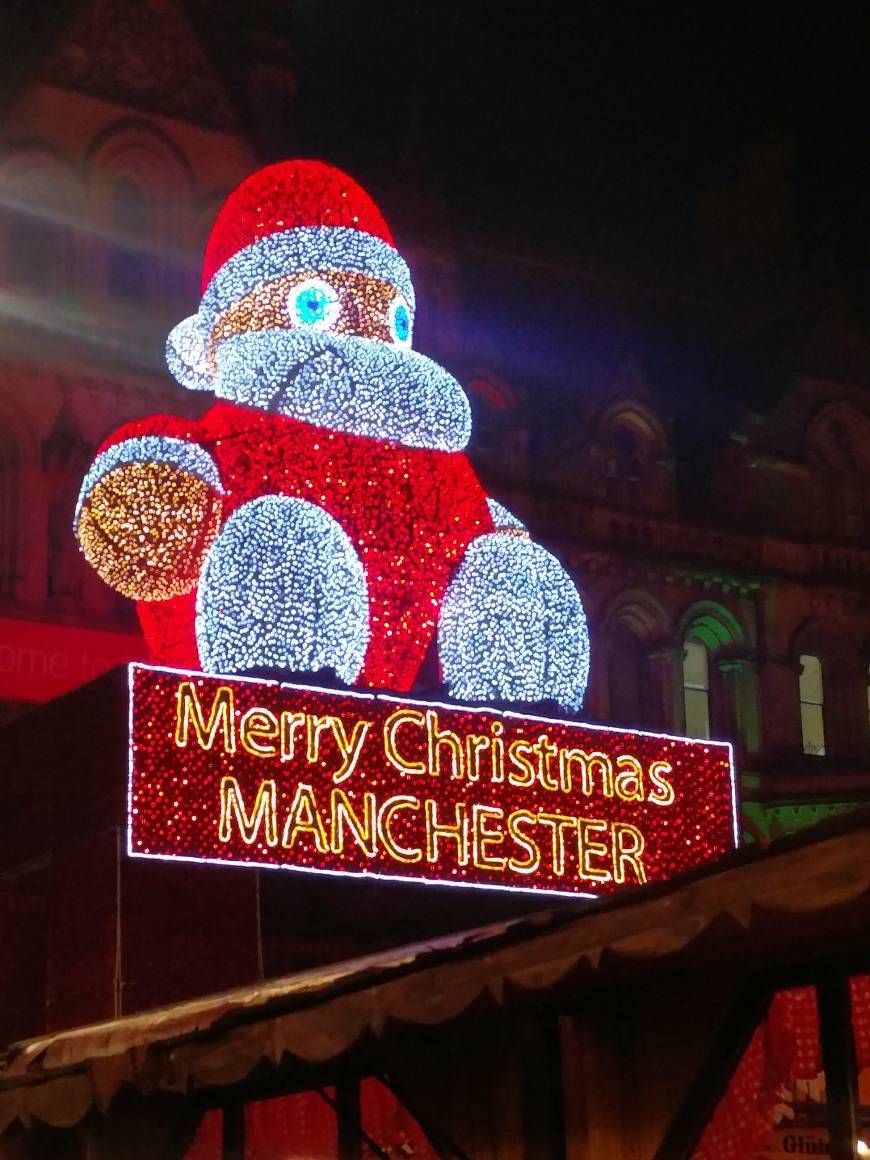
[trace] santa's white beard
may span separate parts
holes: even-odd
[[[221,341],[216,349],[216,396],[339,431],[401,443],[407,446],[454,451],[464,449],[470,436],[471,422],[469,403],[459,383],[437,363],[411,350],[392,347],[382,341],[313,330],[279,328],[237,335]]]

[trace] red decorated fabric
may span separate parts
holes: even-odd
[[[370,612],[370,640],[359,684],[402,691],[411,689],[435,633],[439,609],[449,581],[473,538],[494,529],[483,489],[464,453],[414,448],[339,432],[232,403],[217,402],[198,423],[185,423],[183,436],[205,448],[216,461],[225,490],[223,520],[245,502],[269,494],[298,497],[319,505],[338,521],[357,550],[366,574]],[[168,600],[138,605],[140,621],[153,660],[189,669],[200,668],[194,628],[196,592]],[[163,417],[126,425],[122,435],[180,434],[180,420],[162,430]]]
[[[389,1088],[375,1078],[368,1078],[361,1084],[360,1097],[362,1127],[367,1136],[391,1157],[407,1157],[416,1160],[438,1160],[438,1155],[415,1119]],[[377,1155],[365,1145],[362,1152],[366,1160],[372,1160]]]
[[[815,987],[806,987],[777,993],[774,997],[765,1018],[756,1029],[693,1154],[693,1160],[753,1160],[767,1142],[775,1126],[777,1106],[784,1103],[788,1089],[797,1080],[814,1080],[822,1069]]]
[[[246,179],[229,196],[218,215],[207,244],[202,275],[202,290],[206,289],[216,271],[240,249],[273,234],[301,227],[333,226],[358,229],[372,235],[394,247],[394,241],[388,225],[371,197],[351,178],[336,168],[316,160],[292,160],[265,167]]]
[[[222,1160],[222,1138],[223,1124],[222,1113],[219,1109],[207,1112],[202,1118],[193,1141],[184,1156],[184,1160]]]
[[[334,1160],[338,1155],[338,1131],[336,1117],[332,1107],[316,1092],[312,1091],[250,1103],[245,1108],[245,1160]],[[334,1089],[326,1089],[328,1095],[334,1099]]]

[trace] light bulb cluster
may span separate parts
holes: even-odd
[[[202,562],[218,531],[223,491],[215,463],[204,449],[174,437],[142,436],[121,441],[99,454],[82,485],[76,509],[75,528],[84,555],[105,582],[124,595],[137,600],[165,600],[194,590]]]
[[[88,557],[108,584],[140,601],[140,616],[154,659],[211,672],[269,667],[298,671],[331,668],[344,680],[402,691],[412,688],[437,630],[444,677],[454,695],[471,699],[553,699],[573,709],[581,702],[588,668],[588,641],[580,597],[554,558],[531,543],[521,522],[487,498],[464,452],[471,431],[470,405],[458,381],[435,362],[411,350],[415,303],[410,274],[376,205],[347,175],[318,162],[292,162],[266,168],[240,185],[221,210],[207,246],[200,310],[172,330],[166,356],[172,374],[188,389],[212,389],[219,400],[199,422],[160,416],[127,426],[104,445],[83,486],[76,531]]]
[[[499,532],[479,537],[470,546],[442,603],[438,628],[438,646],[445,682],[452,695],[461,700],[481,701],[498,700],[532,703],[550,699],[571,710],[582,706],[589,666],[589,641],[585,614],[577,590],[557,559],[540,546],[514,534]]]
[[[411,340],[410,314],[404,295],[393,286],[361,275],[338,271],[327,272],[294,274],[263,283],[250,293],[244,296],[220,316],[210,334],[209,349],[213,352],[219,342],[234,335],[276,328],[298,327],[341,334],[351,334],[407,347]]]
[[[331,669],[348,684],[357,678],[368,646],[369,614],[365,575],[354,547],[338,523],[323,509],[299,498],[270,495],[246,503],[230,517],[205,562],[199,584],[196,609],[196,633],[202,667],[208,672],[239,672],[266,666],[291,672]]]
[[[217,346],[215,393],[221,398],[351,434],[390,441],[412,447],[458,452],[467,445],[471,428],[469,403],[457,380],[435,362],[417,353],[363,338],[300,328],[247,333],[226,339]]]

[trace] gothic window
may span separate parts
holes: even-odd
[[[683,656],[683,686],[686,734],[691,737],[710,738],[710,699],[709,656],[707,648],[703,641],[697,638],[691,637],[685,641]]]
[[[147,243],[152,231],[152,221],[150,207],[145,192],[139,184],[127,177],[119,177],[114,183],[112,194],[112,221],[115,243],[109,259],[109,291],[112,297],[131,303],[142,302],[148,294]]]
[[[598,439],[601,480],[599,484],[599,495],[608,506],[628,511],[652,511],[665,509],[669,502],[669,488],[665,434],[656,417],[638,403],[631,401],[609,409],[600,422]]]
[[[641,494],[640,490],[644,472],[644,450],[637,432],[628,426],[620,426],[611,434],[605,462],[606,498],[607,502],[614,505],[634,509],[640,507]]]
[[[43,210],[34,207],[11,215],[7,237],[6,272],[8,281],[13,285],[33,290],[46,290],[57,286],[60,271],[62,246],[58,228]]]
[[[818,656],[807,654],[801,654],[799,660],[800,664],[799,689],[803,753],[818,756],[825,756],[824,693],[822,662]]]
[[[808,435],[808,458],[812,476],[816,526],[815,531],[818,538],[854,542],[864,539],[867,533],[868,482],[870,478],[870,422],[856,410],[842,404],[835,404],[824,409],[811,425]]]
[[[609,632],[607,657],[608,669],[609,721],[615,725],[636,726],[644,722],[645,697],[644,692],[645,675],[642,643],[627,624],[617,622]]]
[[[746,654],[744,633],[738,621],[722,604],[704,600],[692,606],[683,618],[682,647],[682,674],[684,725],[687,736],[706,738],[732,738],[751,748],[756,742],[754,727],[756,693],[753,668]]]
[[[602,636],[603,644],[603,660],[606,676],[607,709],[606,718],[611,724],[657,729],[674,727],[672,709],[673,687],[670,669],[673,653],[664,646],[672,635],[672,626],[664,609],[647,593],[638,590],[621,593],[605,614]]]

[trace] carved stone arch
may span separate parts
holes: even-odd
[[[691,637],[699,638],[712,653],[724,650],[736,653],[745,650],[747,643],[747,638],[742,626],[733,613],[720,603],[715,601],[699,601],[692,604],[681,616],[679,626],[681,640]]]
[[[179,261],[189,248],[194,209],[194,178],[186,157],[168,135],[147,122],[126,118],[111,125],[93,140],[87,156],[88,181],[92,196],[92,209],[102,237],[107,291],[114,300],[136,304],[149,299],[158,302],[179,297],[187,289],[187,279]]]
[[[789,647],[790,658],[795,662],[800,653],[819,648],[840,653],[859,655],[860,651],[856,638],[844,624],[826,617],[811,615],[802,620],[792,634]]]
[[[805,453],[810,472],[809,478],[811,513],[816,537],[825,540],[853,542],[864,542],[870,525],[870,418],[848,400],[835,400],[821,407],[807,425],[805,440]]]
[[[689,735],[734,740],[742,753],[755,752],[758,744],[757,700],[757,675],[746,632],[735,615],[719,601],[696,601],[686,609],[679,621],[679,638],[681,646],[682,707],[684,728]]]
[[[589,454],[589,480],[596,499],[610,507],[635,511],[664,511],[673,504],[673,473],[670,464],[669,440],[664,425],[649,407],[633,398],[622,398],[609,405],[598,417]]]
[[[112,228],[112,198],[118,181],[126,180],[135,183],[149,200],[154,217],[154,240],[163,247],[186,243],[193,214],[194,175],[188,159],[172,138],[152,124],[143,120],[125,118],[110,125],[94,138],[87,152],[86,163],[89,186],[92,192],[94,212],[103,226]]]
[[[824,405],[814,414],[807,427],[805,439],[805,449],[809,465],[836,475],[870,477],[870,418],[850,402],[845,400],[835,400]]]
[[[601,656],[606,677],[607,719],[614,723],[629,726],[663,729],[673,727],[673,650],[667,647],[672,637],[672,624],[668,613],[656,599],[641,590],[627,590],[613,597],[606,606],[601,624]]]
[[[669,614],[662,604],[649,594],[641,590],[634,589],[619,593],[609,601],[604,610],[603,624],[605,632],[610,625],[617,623],[624,625],[641,642],[648,647],[666,643],[671,639],[673,632],[673,625]]]

